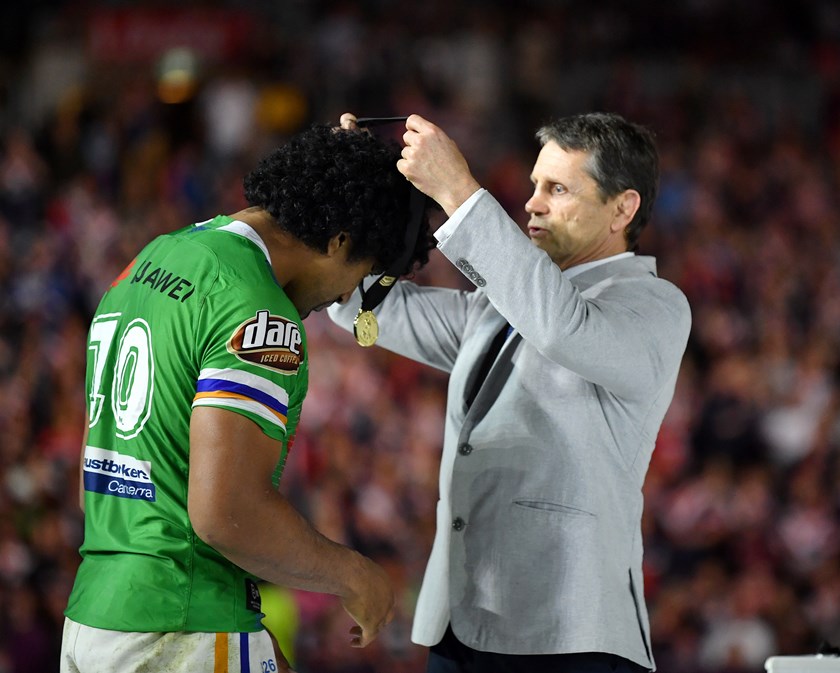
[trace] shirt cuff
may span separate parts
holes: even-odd
[[[455,231],[461,222],[477,201],[487,190],[483,188],[480,188],[475,192],[463,203],[459,206],[449,219],[433,233],[439,244],[444,243]]]

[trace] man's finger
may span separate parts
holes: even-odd
[[[397,169],[408,181],[409,179],[406,173],[409,169],[409,165],[406,159],[399,159],[396,164]]]
[[[349,629],[352,636],[351,641],[351,646],[357,648],[363,648],[367,646],[376,639],[381,627],[374,630],[368,629],[364,629],[358,625]]]
[[[421,137],[419,131],[413,130],[407,130],[403,135],[403,141],[405,147],[411,147],[417,144],[418,141]]]
[[[351,639],[351,646],[356,648],[360,648],[366,645],[364,632],[361,626],[356,625],[350,629]]]
[[[419,131],[425,129],[434,128],[433,124],[418,114],[411,114],[406,121],[406,128],[411,131]]]

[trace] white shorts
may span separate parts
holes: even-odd
[[[272,642],[267,631],[251,633],[189,633],[185,632],[153,633],[112,631],[85,626],[66,618],[64,625],[60,665],[60,673],[177,673],[270,673],[278,670]]]

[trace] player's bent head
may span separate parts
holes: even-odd
[[[263,208],[276,220],[279,226],[308,246],[320,252],[326,252],[329,241],[340,232],[347,232],[351,242],[348,261],[375,259],[375,270],[384,269],[402,253],[409,212],[410,183],[395,168],[400,157],[398,145],[363,131],[341,131],[325,125],[315,125],[297,135],[262,159],[244,179],[245,195],[248,205]],[[428,215],[424,218],[411,266],[423,266],[428,260],[428,253],[435,243],[429,231]]]

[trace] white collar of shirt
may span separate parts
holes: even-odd
[[[476,202],[486,191],[484,188],[480,188],[470,196],[434,234],[440,245],[444,242],[453,232]],[[563,275],[567,278],[571,278],[602,264],[625,258],[636,256],[634,252],[626,251],[609,257],[580,264],[563,271]]]
[[[566,278],[572,278],[584,272],[603,264],[621,259],[635,256],[635,253],[631,251],[627,251],[604,258],[580,264],[569,268],[562,272]]]
[[[244,222],[239,220],[235,220],[225,225],[218,227],[216,231],[227,231],[241,236],[249,240],[258,246],[263,253],[270,266],[271,262],[270,254],[267,247],[263,240],[255,230],[251,226]]]

